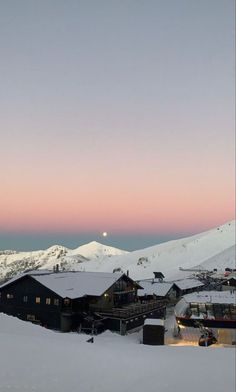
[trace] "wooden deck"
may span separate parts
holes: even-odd
[[[149,301],[146,303],[135,303],[124,306],[119,308],[120,307],[115,307],[109,310],[100,312],[96,312],[100,315],[105,317],[105,316],[114,318],[125,319],[135,316],[144,314],[149,312],[153,310],[157,310],[165,307],[166,305],[165,301],[151,300],[153,301]]]

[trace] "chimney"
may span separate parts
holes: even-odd
[[[129,278],[129,270],[127,270],[127,275]]]
[[[153,272],[154,274],[154,279],[158,279],[160,283],[161,282],[162,282],[164,278],[164,275],[160,272]]]

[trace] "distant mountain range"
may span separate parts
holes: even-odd
[[[167,279],[175,279],[188,276],[191,272],[180,271],[179,267],[186,269],[196,268],[211,269],[215,268],[219,269],[223,269],[227,267],[235,268],[235,221],[231,221],[219,227],[193,236],[177,240],[170,241],[140,250],[129,252],[112,247],[107,246],[94,241],[72,250],[60,245],[56,245],[44,250],[28,252],[19,252],[11,250],[0,251],[0,280],[4,280],[28,269],[52,269],[57,263],[61,269],[65,270],[88,271],[100,271],[107,272],[118,271],[125,272],[129,271],[130,276],[134,279],[138,279],[149,278],[153,276],[153,271],[162,271]]]
[[[100,260],[107,259],[113,256],[121,255],[125,255],[129,252],[101,244],[94,241],[72,250],[60,245],[55,245],[45,250],[26,252],[20,252],[9,250],[0,251],[0,280],[2,280],[13,276],[28,269],[37,269],[41,268],[46,269],[52,269],[57,264],[59,264],[60,269],[67,270],[84,270],[86,263],[92,260]]]

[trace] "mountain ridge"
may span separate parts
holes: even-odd
[[[131,277],[135,279],[150,278],[155,270],[161,271],[165,274],[167,278],[178,277],[184,277],[184,274],[179,271],[179,267],[186,268],[192,268],[204,266],[204,268],[221,267],[223,270],[226,266],[234,268],[235,262],[235,221],[231,221],[223,225],[207,231],[187,237],[166,242],[146,248],[129,252],[93,241],[87,244],[78,247],[74,249],[70,249],[60,245],[54,245],[45,250],[26,252],[17,252],[10,250],[4,251],[0,251],[0,280],[11,277],[18,273],[30,268],[35,269],[41,268],[52,269],[57,263],[62,270],[92,271],[111,272],[114,270],[118,270],[122,272],[129,270]]]

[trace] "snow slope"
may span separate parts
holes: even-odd
[[[230,247],[217,254],[210,258],[204,261],[199,267],[207,269],[212,269],[217,268],[218,270],[222,269],[222,267],[236,268],[235,260],[236,250],[236,245],[234,245]]]
[[[179,271],[179,267],[186,268],[196,268],[197,266],[203,268],[212,268],[216,267],[223,269],[227,267],[235,268],[235,220],[222,226],[197,235],[177,240],[167,242],[141,250],[138,250],[125,255],[117,256],[112,257],[109,261],[105,260],[95,261],[92,260],[86,263],[86,271],[99,271],[110,272],[114,269],[120,268],[124,272],[129,271],[131,277],[135,279],[141,279],[148,278],[153,276],[153,271],[162,271],[167,279],[177,279],[191,275],[191,273]]]
[[[24,392],[78,392],[128,392],[132,391],[141,392],[145,391],[152,392],[197,392],[201,391],[216,392],[222,392],[226,388],[228,392],[235,392],[235,352],[234,348],[193,347],[145,346],[139,343],[138,334],[123,337],[107,332],[99,336],[95,337],[94,344],[86,343],[88,336],[84,335],[56,333],[6,315],[0,314],[0,342],[1,346],[0,365],[0,392]]]
[[[58,263],[64,270],[94,271],[111,272],[115,269],[125,272],[129,271],[131,277],[135,279],[143,279],[153,277],[153,271],[162,271],[167,279],[179,279],[191,275],[191,273],[179,271],[179,267],[186,268],[214,268],[223,269],[227,267],[235,268],[235,221],[233,221],[214,229],[189,237],[164,243],[144,249],[132,252],[128,252],[94,242],[79,247],[73,250],[60,246],[54,246],[44,251],[26,252],[20,252],[6,251],[0,252],[0,278],[9,277],[16,273],[29,268],[37,268],[52,269],[54,265]]]

